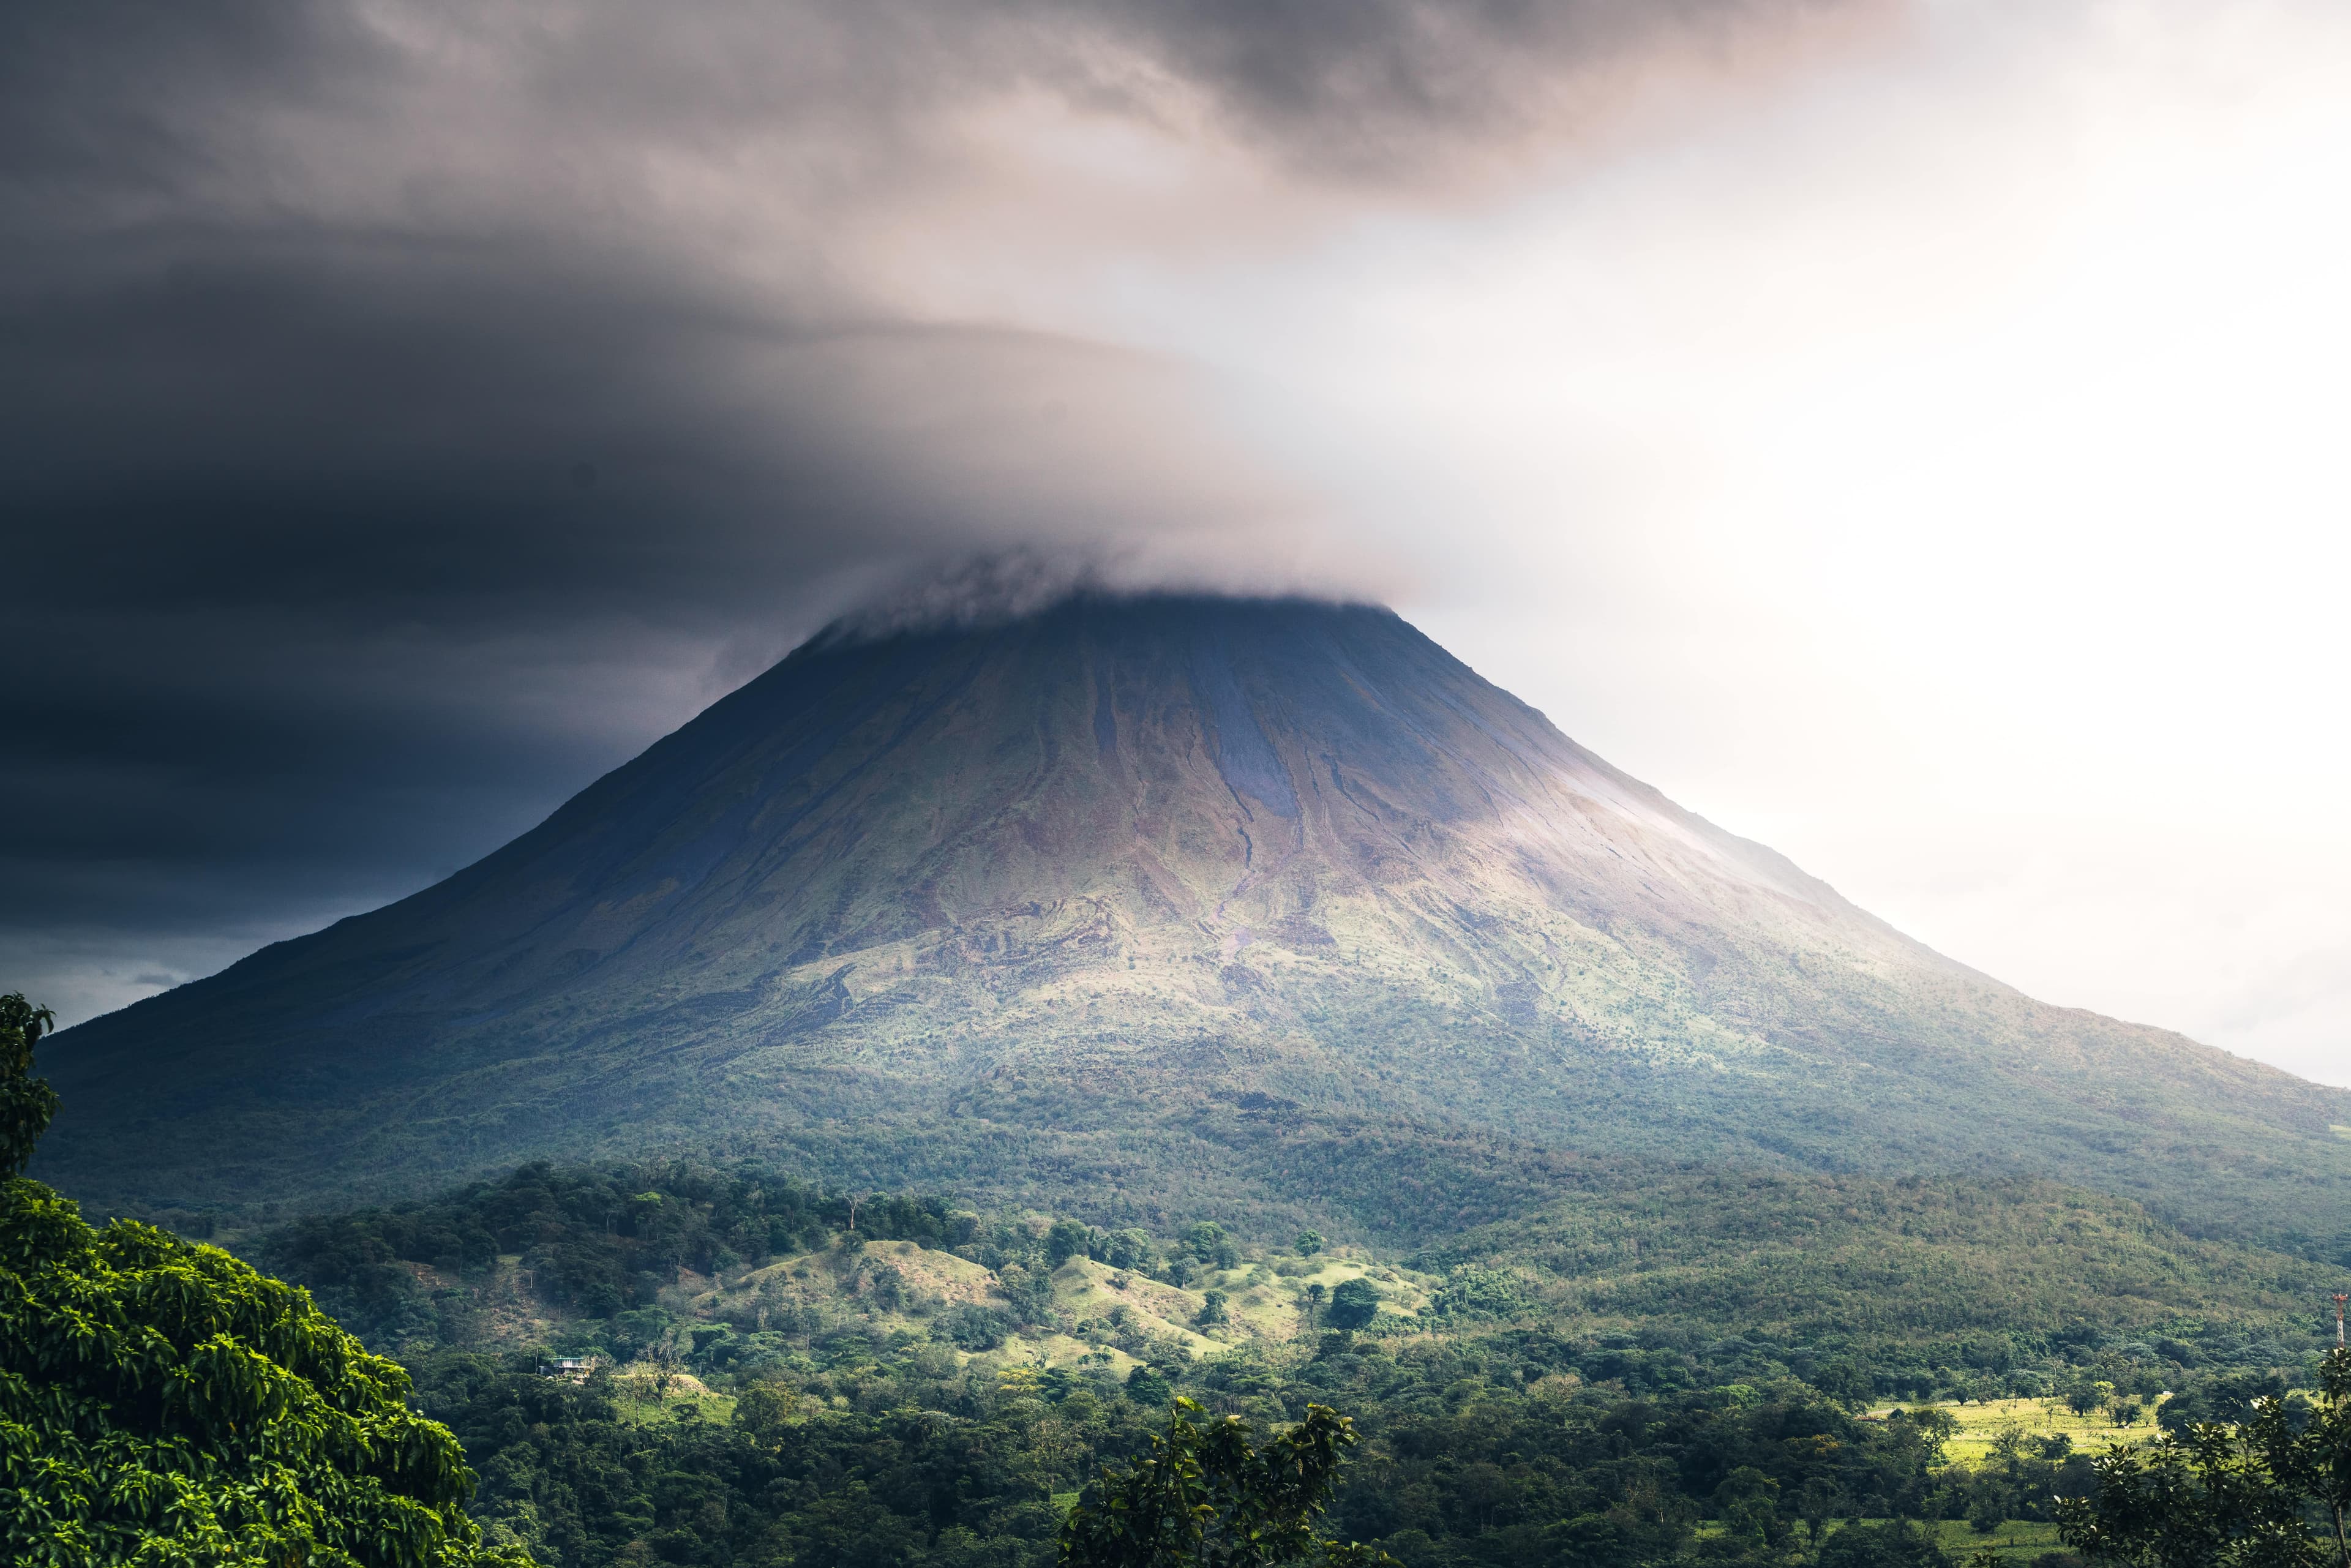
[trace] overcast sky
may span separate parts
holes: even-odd
[[[1767,841],[1931,945],[2048,998],[2165,1025],[2327,1081],[2351,1083],[2351,748],[2342,699],[2351,411],[2351,16],[2334,4],[2057,0],[864,0],[852,6],[360,4],[11,8],[0,38],[0,449],[11,625],[0,643],[0,979],[81,1019],[430,882],[494,847],[852,604],[937,564],[1015,549],[1134,581],[1380,597],[1611,759],[1733,830]]]

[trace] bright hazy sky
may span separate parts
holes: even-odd
[[[2344,697],[2351,486],[2351,14],[2334,7],[1945,5],[1787,85],[1468,217],[1367,227],[1323,255],[1231,283],[1246,310],[1155,300],[1144,328],[1194,338],[1285,391],[1257,399],[1269,441],[1302,449],[1420,574],[1403,598],[1431,631],[1613,758],[1743,834],[1767,841],[1929,944],[2052,1000],[2162,1024],[2326,1082],[2351,1082],[2351,733]]]
[[[2340,695],[2351,473],[2351,13],[2335,5],[2005,0],[1689,5],[1687,27],[1607,3],[1541,7],[1305,6],[1286,31],[1240,7],[1005,5],[986,26],[905,0],[866,32],[809,6],[688,8],[651,45],[600,7],[494,6],[473,20],[388,0],[262,48],[170,35],[129,47],[120,80],[25,107],[4,210],[25,268],[0,311],[61,326],[20,356],[10,407],[47,409],[15,438],[39,465],[39,560],[101,585],[56,609],[45,679],[80,714],[10,800],[73,808],[47,839],[20,828],[0,857],[69,917],[0,930],[0,953],[83,1017],[418,884],[488,849],[909,562],[1025,546],[1108,559],[1114,578],[1377,596],[1598,752],[1731,830],[1765,841],[1928,944],[2045,998],[2156,1023],[2334,1083],[2351,1083],[2351,749]],[[145,749],[124,741],[159,668],[228,716]],[[118,443],[150,455],[151,493],[54,455]],[[246,802],[240,827],[165,831],[165,795]],[[110,545],[78,557],[54,536],[88,514]]]

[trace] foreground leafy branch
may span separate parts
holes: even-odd
[[[20,1176],[57,1104],[54,1092],[30,1073],[34,1045],[51,1019],[14,994],[0,998],[0,1540],[9,1562],[30,1564],[268,1565],[272,1568],[525,1568],[527,1557],[486,1551],[462,1507],[475,1481],[453,1435],[408,1409],[409,1377],[399,1365],[371,1354],[317,1309],[306,1292],[261,1274],[224,1252],[130,1220],[94,1229],[53,1189]]]
[[[2060,1531],[2067,1543],[2088,1557],[2150,1568],[2351,1568],[2351,1353],[2337,1349],[2322,1364],[2320,1400],[2265,1398],[2241,1423],[2192,1423],[2158,1443],[2115,1450],[2096,1462],[2097,1487],[2091,1496],[2059,1500]]]

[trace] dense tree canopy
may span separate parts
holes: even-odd
[[[457,1565],[524,1555],[549,1564],[1047,1568],[1069,1529],[1075,1562],[1117,1562],[1155,1498],[1145,1554],[1270,1562],[1332,1552],[1315,1517],[1416,1568],[1948,1568],[1949,1530],[2050,1521],[2064,1498],[2099,1499],[2103,1552],[2143,1568],[2288,1568],[2328,1543],[2316,1438],[2335,1412],[2286,1399],[2316,1373],[2314,1339],[2274,1307],[2302,1283],[2292,1263],[2170,1234],[2124,1204],[2040,1186],[1698,1177],[1661,1191],[1626,1179],[1424,1253],[1401,1271],[1304,1235],[1286,1255],[1202,1218],[1141,1226],[841,1190],[751,1161],[526,1167],[423,1201],[294,1225],[250,1242],[268,1271],[301,1281],[345,1324],[418,1369],[417,1403],[465,1440],[409,1412],[402,1370],[367,1354],[294,1289],[214,1250],[133,1223],[94,1229],[39,1183],[0,1186],[0,1517],[17,1561]],[[1949,1418],[1933,1408],[1861,1418],[1879,1398],[2065,1393],[2113,1410],[2171,1389],[2165,1425],[2193,1438],[2097,1475],[2064,1438],[2013,1437],[1952,1461]],[[56,1103],[29,1069],[43,1015],[0,998],[0,1154],[18,1171]],[[1068,1294],[1091,1279],[1105,1301],[1140,1301],[1149,1282],[1192,1291],[1188,1329],[1225,1339],[1218,1351]],[[2147,1511],[2241,1492],[2273,1512],[2266,1535]],[[941,1263],[989,1277],[985,1298],[939,1296]],[[1092,1344],[1074,1364],[1041,1365],[1040,1346],[1058,1335]],[[584,1382],[542,1375],[550,1355],[602,1358]],[[1346,1473],[1309,1437],[1362,1434]],[[1265,1293],[1288,1291],[1295,1311],[1265,1340]],[[2190,1415],[2235,1422],[2221,1437],[2197,1434]],[[1217,1413],[1167,1412],[1179,1396]]]
[[[1259,1443],[1237,1416],[1200,1426],[1192,1419],[1202,1408],[1193,1400],[1180,1399],[1165,1432],[1129,1466],[1103,1472],[1089,1499],[1071,1511],[1061,1531],[1061,1559],[1065,1568],[1265,1568],[1315,1558],[1338,1565],[1391,1563],[1384,1554],[1323,1538],[1315,1528],[1329,1503],[1345,1452],[1358,1441],[1352,1423],[1324,1406],[1310,1404],[1298,1424]]]
[[[457,1430],[485,1484],[472,1507],[488,1536],[565,1568],[662,1563],[740,1568],[847,1563],[899,1568],[1046,1568],[1063,1517],[1102,1467],[1131,1467],[1165,1430],[1177,1395],[1249,1423],[1252,1445],[1293,1427],[1314,1404],[1347,1413],[1363,1437],[1333,1495],[1332,1534],[1377,1544],[1410,1568],[1942,1568],[1944,1550],[2025,1521],[2049,1547],[2055,1500],[2092,1490],[2091,1456],[2060,1436],[1949,1448],[1949,1417],[1931,1406],[1885,1420],[1860,1412],[1885,1400],[2097,1392],[2229,1413],[2316,1377],[2317,1323],[2269,1310],[2257,1255],[2188,1242],[2108,1200],[2043,1187],[1779,1180],[1685,1187],[1578,1216],[1550,1208],[1358,1286],[1365,1324],[1340,1330],[1326,1287],[1365,1261],[1348,1243],[1309,1257],[1186,1218],[1148,1231],[930,1197],[857,1197],[853,1233],[843,1192],[748,1161],[528,1167],[424,1201],[301,1224],[255,1240],[256,1254],[416,1370],[423,1408]],[[1114,1322],[1112,1273],[1228,1294],[1220,1353]],[[1573,1267],[1598,1267],[1637,1312],[1596,1319],[1554,1300]],[[992,1274],[987,1298],[920,1301],[919,1271],[946,1264]],[[2162,1269],[2163,1289],[2211,1305],[2199,1317],[2103,1285]],[[1254,1343],[1240,1322],[1268,1293],[1295,1292],[1283,1336]],[[551,1356],[600,1356],[607,1367],[577,1385],[538,1373]],[[642,1391],[656,1361],[704,1390],[654,1398]],[[1089,1341],[1094,1354],[1044,1369],[1036,1358],[1057,1335]],[[1962,1302],[1933,1301],[1922,1333],[1914,1293],[1927,1284],[1964,1290]],[[754,1274],[807,1294],[772,1301]],[[1756,1235],[1829,1240],[1818,1252]]]
[[[272,1568],[455,1568],[528,1559],[480,1548],[478,1530],[463,1509],[475,1480],[450,1431],[408,1409],[409,1378],[400,1366],[368,1353],[298,1289],[265,1276],[225,1252],[131,1220],[94,1228],[47,1186],[16,1176],[57,1104],[46,1083],[30,1077],[32,1048],[48,1018],[16,995],[0,998],[0,1160],[11,1175],[0,1186],[0,1534],[12,1562],[27,1563],[267,1564]]]
[[[1373,1322],[1378,1311],[1379,1300],[1376,1291],[1368,1281],[1359,1278],[1342,1281],[1332,1292],[1326,1321],[1335,1329],[1351,1330],[1365,1327]]]
[[[2157,1444],[2119,1448],[2096,1462],[2095,1486],[2057,1505],[2067,1541],[2088,1556],[2141,1568],[2314,1568],[2324,1563],[2351,1568],[2351,1353],[2337,1349],[2323,1363],[2320,1400],[2272,1396],[2255,1398],[2237,1422],[2192,1421],[2172,1429]]]
[[[2085,1458],[2020,1453],[2011,1463],[1937,1467],[1933,1421],[1859,1419],[1796,1388],[1625,1395],[1570,1380],[1574,1347],[1542,1336],[1503,1335],[1444,1344],[1329,1334],[1311,1360],[1287,1366],[1246,1354],[1175,1369],[1181,1392],[1220,1416],[1186,1417],[1200,1432],[1237,1414],[1253,1450],[1300,1428],[1318,1405],[1349,1413],[1360,1436],[1313,1536],[1373,1542],[1410,1568],[1792,1568],[1803,1554],[1837,1568],[1949,1568],[1932,1535],[1877,1520],[1954,1520],[1989,1498],[2005,1517],[2046,1521],[2049,1500],[2088,1484]],[[1049,1568],[1064,1513],[1091,1483],[1090,1510],[1122,1493],[1171,1428],[1165,1404],[1140,1404],[1106,1374],[974,1363],[841,1332],[764,1382],[740,1386],[730,1419],[715,1404],[680,1399],[656,1416],[605,1373],[579,1386],[537,1375],[535,1357],[437,1354],[419,1370],[424,1405],[457,1429],[486,1479],[476,1508],[488,1531],[563,1568],[658,1563],[720,1565],[885,1564],[897,1568]]]

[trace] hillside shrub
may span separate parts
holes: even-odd
[[[933,1324],[933,1337],[967,1351],[977,1353],[994,1350],[1001,1346],[1014,1325],[1001,1313],[982,1306],[967,1304],[942,1314]]]

